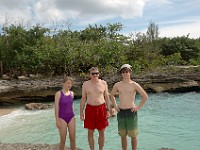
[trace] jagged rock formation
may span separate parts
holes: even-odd
[[[29,104],[25,104],[25,109],[32,110],[37,110],[48,109],[54,107],[50,104],[38,103],[27,103]]]
[[[59,150],[59,145],[57,144],[37,144],[21,143],[12,143],[14,144],[2,143],[0,141],[0,150]],[[77,148],[77,150],[81,150],[83,149]]]
[[[34,79],[20,78],[17,80],[5,78],[0,80],[0,105],[19,104],[24,104],[34,102],[40,103],[41,102],[47,102],[54,101],[55,92],[61,89],[61,85],[63,77],[62,76],[58,77],[46,78]],[[143,72],[138,75],[133,74],[133,80],[137,82],[148,92],[178,92],[176,93],[185,92],[189,92],[193,91],[200,92],[200,66],[193,66],[188,68],[187,67],[181,68],[183,67],[176,67],[173,71],[173,68],[159,68],[159,69],[147,72]],[[75,94],[75,99],[81,97],[81,90],[83,79],[76,76],[72,76],[75,80],[74,85],[72,89]],[[107,81],[111,91],[113,84],[120,80],[120,76],[118,74],[114,75],[108,75],[102,78]]]

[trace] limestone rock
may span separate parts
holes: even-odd
[[[30,104],[25,104],[25,108],[29,110],[38,110],[52,108],[52,105],[51,104],[37,103],[28,103]]]

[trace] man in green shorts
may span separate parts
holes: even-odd
[[[117,115],[118,125],[118,132],[121,137],[122,148],[123,150],[127,150],[127,135],[132,138],[131,139],[132,150],[136,150],[137,148],[137,144],[138,126],[138,122],[137,113],[142,107],[145,103],[148,98],[147,94],[140,85],[132,80],[131,79],[132,70],[130,65],[128,64],[124,64],[120,69],[120,74],[122,75],[123,79],[122,81],[115,83],[111,92],[110,96],[113,104],[118,113]],[[142,97],[142,98],[138,106],[136,106],[134,102],[137,91]],[[118,93],[119,95],[120,102],[118,106],[114,95]]]

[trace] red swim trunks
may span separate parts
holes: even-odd
[[[105,129],[108,125],[107,113],[105,104],[102,104],[98,106],[94,106],[87,104],[86,106],[85,113],[84,128],[87,128],[92,130],[97,129],[97,130],[101,130]]]

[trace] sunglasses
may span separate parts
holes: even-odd
[[[99,72],[92,72],[91,75],[99,75]]]
[[[121,73],[123,74],[128,73],[130,72],[128,71],[122,71]]]

